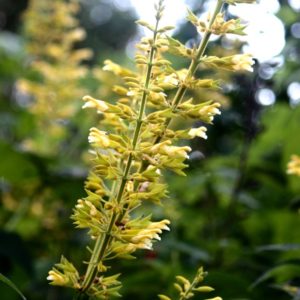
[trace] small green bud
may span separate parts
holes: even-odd
[[[137,22],[136,20],[136,24],[140,25],[144,27],[145,27],[151,31],[154,31],[155,30],[154,27],[147,22],[142,20],[138,20]]]
[[[172,284],[174,285],[175,289],[179,291],[180,292],[184,291],[183,290],[181,286],[177,283]]]
[[[214,288],[213,288],[209,286],[200,286],[202,287],[195,288],[192,290],[199,292],[209,292],[214,291]]]
[[[172,299],[168,297],[168,296],[160,294],[159,296],[158,294],[159,299],[162,300],[170,300]]]

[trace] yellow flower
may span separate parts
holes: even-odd
[[[287,174],[291,174],[295,175],[300,176],[300,156],[296,155],[293,155],[292,154],[291,159],[287,166]]]
[[[236,71],[246,71],[253,72],[253,70],[252,66],[254,63],[254,61],[251,54],[238,54],[233,56],[232,57],[232,61],[234,64],[233,69]]]
[[[199,110],[199,114],[210,123],[213,121],[215,115],[219,115],[221,114],[221,110],[220,112],[219,108],[221,105],[221,104],[217,102],[203,107]]]
[[[68,34],[68,38],[72,40],[73,41],[80,41],[84,39],[86,35],[86,31],[85,33],[84,29],[80,28],[75,28],[75,29],[69,32]]]
[[[90,133],[88,139],[89,143],[94,144],[96,144],[96,146],[106,148],[110,145],[110,140],[108,136],[107,132],[98,130],[97,128],[93,127],[90,129]]]
[[[88,95],[83,97],[83,101],[85,101],[85,103],[82,107],[83,109],[88,108],[96,108],[98,113],[100,113],[104,112],[109,108],[107,104],[104,101],[95,99],[92,97]]]
[[[68,282],[68,278],[65,278],[67,277],[61,275],[58,271],[54,270],[50,270],[48,274],[47,280],[52,281],[53,286],[54,285],[63,286]]]
[[[162,230],[166,230],[168,231],[170,230],[168,226],[166,225],[170,224],[170,221],[166,219],[163,220],[158,222],[151,222],[146,228],[141,230],[137,233],[131,238],[130,242],[137,245],[138,248],[151,250],[153,245],[152,244],[152,239],[161,240],[160,236],[158,235],[162,233]]]
[[[200,137],[204,139],[207,139],[207,135],[206,134],[207,128],[203,126],[202,126],[198,128],[191,128],[188,133],[189,136],[193,138],[197,137],[195,136]]]
[[[155,228],[157,229],[170,231],[170,228],[167,226],[171,223],[170,222],[168,219],[164,219],[164,220],[157,222],[153,222],[147,227],[151,229]]]
[[[172,143],[168,140],[161,143],[155,145],[151,148],[152,152],[156,153],[160,153],[160,154],[175,158],[189,158],[187,152],[190,152],[192,149],[188,146],[183,146],[181,147],[169,145]]]

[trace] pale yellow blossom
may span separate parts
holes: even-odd
[[[90,108],[96,108],[99,113],[105,112],[109,107],[108,106],[103,100],[98,100],[88,95],[83,97],[83,101],[85,101],[85,103],[82,107],[83,109]]]
[[[88,139],[89,143],[94,144],[99,147],[107,148],[110,144],[110,140],[108,136],[107,132],[98,130],[97,128],[93,127],[90,129],[90,133]]]
[[[255,63],[251,54],[237,54],[232,57],[232,61],[234,64],[233,69],[236,71],[246,71],[253,72],[253,67],[251,66]]]
[[[287,173],[295,175],[300,176],[300,156],[296,155],[292,155],[291,158],[290,162],[288,164],[287,169]]]
[[[50,270],[48,274],[47,280],[52,281],[52,282],[54,285],[63,286],[67,284],[69,279],[59,273],[61,272],[59,272],[55,270]]]
[[[197,137],[195,136],[200,137],[204,139],[207,139],[207,135],[206,134],[207,128],[203,126],[202,126],[198,128],[191,128],[188,133],[189,136],[193,138]]]
[[[219,115],[221,114],[221,110],[220,112],[219,108],[221,105],[221,104],[216,102],[216,103],[211,104],[203,107],[199,110],[199,114],[205,118],[207,118],[208,121],[211,122],[213,121],[215,115]]]

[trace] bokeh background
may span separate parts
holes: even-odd
[[[300,0],[261,0],[259,5],[250,8],[243,5],[226,11],[227,16],[239,16],[249,23],[249,37],[245,39],[214,38],[208,49],[209,54],[226,55],[240,51],[252,52],[257,60],[252,74],[230,74],[223,71],[213,75],[224,80],[222,94],[213,92],[198,96],[220,101],[223,106],[222,114],[209,129],[207,141],[193,141],[187,177],[176,177],[167,173],[167,180],[170,186],[170,199],[166,199],[163,214],[172,220],[172,231],[163,235],[163,240],[155,245],[154,251],[140,251],[137,260],[116,262],[115,269],[122,273],[123,299],[156,299],[157,293],[171,293],[175,275],[181,274],[191,278],[201,264],[209,271],[207,283],[215,287],[218,295],[227,300],[300,299],[300,178],[286,175],[286,166],[292,154],[300,154]],[[49,286],[46,280],[47,272],[63,253],[79,264],[87,258],[85,233],[74,229],[69,217],[76,200],[85,195],[83,184],[88,171],[87,144],[88,129],[99,121],[96,114],[80,110],[82,96],[89,94],[99,98],[112,99],[111,87],[116,83],[114,78],[102,71],[102,60],[110,59],[129,67],[133,65],[134,44],[143,33],[133,22],[141,16],[148,20],[152,17],[152,1],[106,0],[81,0],[77,6],[61,0],[0,0],[0,191],[1,195],[0,218],[0,273],[11,279],[30,300],[72,299],[72,292]],[[215,1],[167,0],[166,22],[178,25],[173,35],[190,46],[200,40],[193,27],[184,20],[186,4],[199,15],[208,9]],[[0,298],[4,300],[20,299],[16,293],[0,282]],[[175,67],[185,67],[186,61],[173,60]]]

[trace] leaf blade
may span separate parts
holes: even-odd
[[[23,300],[27,300],[26,298],[13,282],[7,278],[7,277],[0,273],[0,281],[1,281],[17,292]]]

